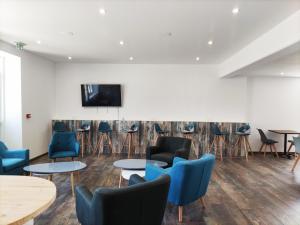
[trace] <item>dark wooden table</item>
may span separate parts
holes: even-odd
[[[269,130],[269,132],[271,132],[284,135],[284,156],[285,154],[288,158],[287,149],[287,144],[288,140],[287,139],[287,135],[291,135],[295,134],[296,135],[300,134],[300,132],[292,130]]]

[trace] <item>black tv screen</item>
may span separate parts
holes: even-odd
[[[81,86],[82,106],[121,106],[121,85],[117,84],[82,84]]]

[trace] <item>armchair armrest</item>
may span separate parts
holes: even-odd
[[[146,149],[146,159],[151,159],[151,155],[159,152],[159,147],[157,146],[148,146]]]
[[[81,223],[88,224],[91,207],[92,203],[93,195],[86,187],[82,185],[78,185],[75,189],[76,201],[76,211],[78,219],[80,222]]]
[[[146,180],[138,175],[136,174],[132,174],[134,175],[131,175],[129,180],[128,185],[129,186],[137,184],[144,183]]]
[[[13,150],[15,149],[10,149],[8,150],[4,150],[2,154],[3,158],[21,158],[29,161],[29,150],[27,149],[19,149]]]
[[[174,165],[179,162],[182,161],[186,161],[186,159],[178,157],[174,157],[173,161],[173,165]]]
[[[149,180],[153,180],[160,176],[164,174],[167,174],[168,170],[166,170],[162,168],[155,166],[151,164],[146,164],[145,175],[145,179],[149,181]]]
[[[186,149],[179,149],[175,151],[175,157],[178,157],[186,159],[189,157],[188,152]]]

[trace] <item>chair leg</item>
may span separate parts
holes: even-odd
[[[108,133],[108,138],[109,146],[111,150],[112,154],[113,152],[113,148],[112,141]]]
[[[293,145],[293,143],[290,143],[288,150],[289,153]]]
[[[262,151],[265,144],[263,142],[262,144],[259,151],[260,153]]]
[[[96,150],[98,149],[98,159],[100,156],[101,151],[101,147],[103,140],[103,134],[100,134],[99,139],[99,141],[97,145],[97,149]],[[103,147],[102,148],[103,150]]]
[[[246,141],[246,137],[244,136],[242,137],[244,144],[244,150],[246,158],[246,161],[248,161],[248,153]]]
[[[267,143],[266,145],[265,143],[264,152],[264,158],[266,155]]]
[[[273,154],[272,145],[269,145],[270,152],[271,152],[274,157],[276,156]]]
[[[272,146],[275,152],[277,158],[279,158],[279,157],[276,146],[275,145],[274,143]]]
[[[201,197],[200,199],[201,201],[201,205],[202,203],[203,208],[206,208],[206,205],[204,197]]]
[[[178,216],[179,222],[182,222],[183,220],[183,206],[179,206],[178,209]]]
[[[299,154],[298,154],[296,159],[295,160],[295,161],[292,168],[291,172],[294,172],[294,170],[300,158]]]
[[[236,154],[237,147],[239,143],[240,137],[241,136],[238,136],[236,141],[232,149],[233,150],[233,154]]]

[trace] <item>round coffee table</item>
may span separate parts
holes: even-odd
[[[58,162],[46,163],[30,165],[23,168],[23,170],[29,172],[31,176],[36,174],[37,175],[48,175],[48,179],[52,181],[52,176],[53,174],[62,173],[70,173],[71,186],[72,192],[73,197],[74,195],[74,172],[78,172],[77,174],[77,178],[79,181],[79,171],[83,169],[87,166],[86,164],[79,161],[72,161],[70,162]]]
[[[116,167],[121,169],[120,177],[119,182],[119,187],[121,186],[122,178],[129,180],[130,176],[134,174],[137,174],[142,177],[145,176],[145,172],[146,164],[148,164],[148,163],[159,167],[163,167],[169,165],[165,162],[155,160],[137,159],[122,159],[124,160],[119,160],[114,162],[113,165]]]

